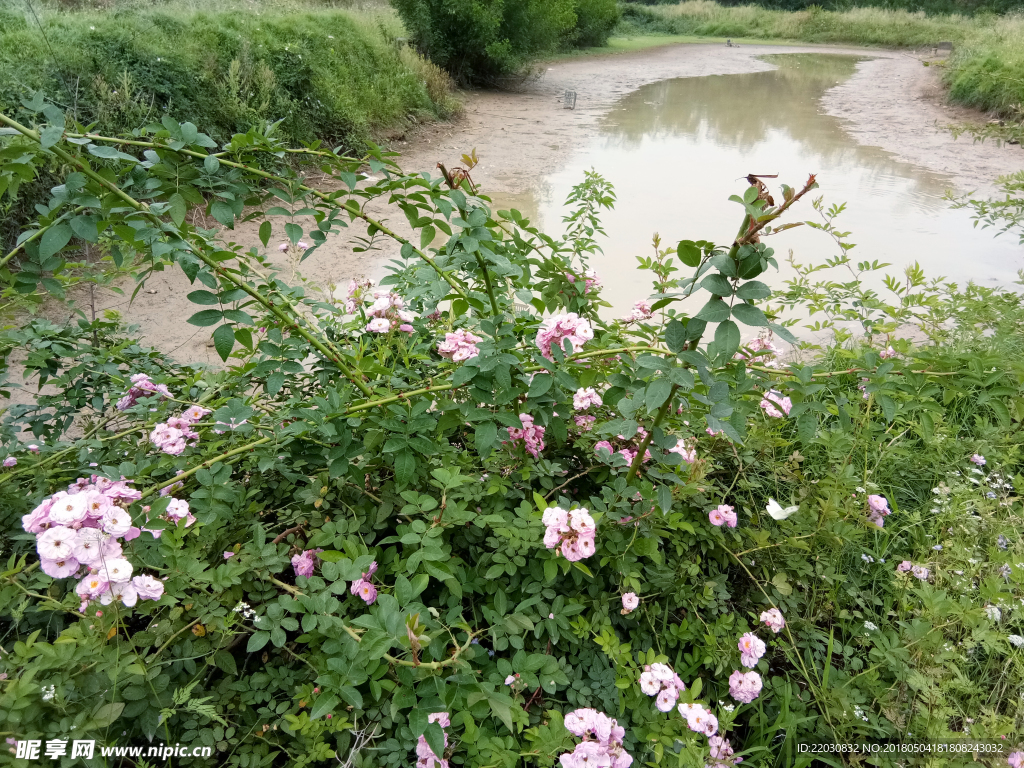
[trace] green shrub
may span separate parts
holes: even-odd
[[[338,192],[315,191],[275,158],[288,147],[253,130],[220,149],[191,125],[171,121],[132,144],[67,135],[61,111],[41,103],[40,136],[11,119],[16,153],[0,155],[0,180],[43,165],[43,144],[76,171],[54,190],[25,244],[31,269],[1,276],[5,290],[61,290],[60,270],[82,247],[144,255],[142,277],[178,267],[194,282],[192,326],[211,328],[224,370],[202,370],[145,348],[113,320],[25,324],[0,334],[0,361],[17,354],[48,388],[3,415],[0,481],[0,726],[12,741],[97,740],[102,747],[163,744],[210,750],[209,766],[403,765],[510,766],[549,768],[566,752],[612,749],[616,766],[723,764],[723,737],[755,768],[832,764],[797,745],[991,739],[1007,754],[1020,744],[1024,663],[1024,539],[1021,528],[1024,310],[1019,293],[928,281],[916,267],[872,290],[866,277],[883,265],[854,264],[834,207],[813,223],[839,241],[836,280],[804,266],[781,292],[757,279],[777,266],[771,246],[817,184],[783,187],[770,207],[755,186],[736,194],[737,241],[682,240],[639,260],[654,284],[624,321],[602,321],[599,277],[588,268],[613,191],[595,172],[571,192],[564,236],[551,238],[462,184],[403,173],[377,152],[359,161],[301,149]],[[352,222],[402,242],[402,257],[378,288],[357,280],[342,298],[287,283],[266,251],[298,260]],[[835,338],[787,366],[775,356],[790,307]],[[260,248],[226,248],[190,211],[232,227],[242,218],[259,223]],[[579,748],[570,711],[597,708],[622,727]],[[407,241],[366,210],[370,199],[405,217],[415,234]],[[93,524],[115,537],[92,552]],[[81,562],[59,558],[73,536]],[[704,307],[693,313],[681,301],[695,294]],[[911,324],[921,344],[900,337]],[[108,158],[99,173],[85,160]]]
[[[615,0],[577,0],[575,6],[576,23],[568,36],[567,43],[569,47],[596,47],[605,45],[612,31],[620,20],[620,10]]]
[[[576,21],[574,0],[395,0],[394,5],[417,46],[429,59],[447,70],[460,82],[493,83],[522,74],[531,62],[540,56],[555,51],[574,28]]]

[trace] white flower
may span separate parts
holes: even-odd
[[[865,621],[864,624],[865,629],[871,631],[877,630],[879,628],[875,624],[869,621]]]
[[[85,520],[89,512],[89,500],[86,494],[79,493],[73,494],[64,493],[59,500],[54,495],[54,502],[49,513],[50,520],[59,525],[68,525]]]
[[[1024,637],[1017,635],[1009,635],[1007,639],[1012,645],[1018,648],[1024,646]]]
[[[53,560],[62,560],[72,555],[77,533],[71,529],[61,526],[55,526],[38,535],[37,540],[37,551],[41,558]]]
[[[131,579],[133,568],[132,564],[124,558],[113,558],[102,562],[99,569],[106,574],[106,580],[110,583],[112,588],[116,584],[127,582]]]
[[[639,681],[641,689],[647,696],[656,696],[660,690],[661,686],[660,682],[654,677],[653,673],[649,671],[644,671],[640,676]]]
[[[103,514],[102,521],[102,528],[105,532],[114,536],[120,536],[126,533],[132,526],[132,520],[128,513],[120,508],[115,506],[109,506]]]

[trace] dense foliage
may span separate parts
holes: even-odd
[[[203,370],[141,346],[112,317],[57,326],[38,319],[6,330],[0,342],[7,373],[13,356],[47,388],[4,414],[0,530],[6,561],[0,577],[0,729],[13,740],[97,739],[102,745],[159,743],[209,746],[216,765],[376,765],[465,766],[636,765],[810,765],[798,742],[994,737],[1005,758],[1021,738],[1024,627],[1020,488],[1024,315],[1018,294],[928,282],[916,269],[874,291],[869,278],[885,265],[852,263],[837,209],[817,203],[813,225],[835,240],[845,280],[821,280],[812,266],[776,295],[759,277],[776,265],[768,235],[782,241],[817,180],[775,192],[753,185],[732,198],[741,226],[731,244],[687,239],[639,260],[654,286],[622,321],[601,319],[600,278],[589,266],[613,190],[594,173],[572,192],[563,237],[543,235],[516,211],[494,211],[486,198],[424,174],[406,174],[380,152],[356,160],[322,149],[296,150],[334,183],[314,190],[278,160],[286,146],[254,129],[220,147],[193,125],[166,119],[129,140],[85,134],[37,95],[18,120],[6,116],[0,179],[25,179],[55,156],[69,171],[21,242],[23,269],[1,273],[8,291],[62,293],[66,260],[88,245],[118,260],[139,253],[147,274],[180,267],[195,284],[193,325],[210,328],[225,369]],[[367,242],[395,238],[403,256],[379,287],[355,280],[340,298],[288,281],[267,248],[297,261],[344,228],[359,225]],[[781,312],[806,313],[836,341],[784,366],[772,340],[793,338],[778,320]],[[241,221],[259,221],[260,246],[227,242]],[[368,212],[372,201],[406,217],[408,236]],[[218,232],[193,226],[198,208],[227,228]],[[897,336],[910,323],[929,340],[918,348]]]
[[[564,47],[603,45],[619,18],[615,0],[451,0],[395,0],[393,4],[418,47],[430,60],[443,67],[461,82],[500,83],[506,78],[522,75],[536,58]]]

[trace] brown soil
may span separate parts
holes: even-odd
[[[461,154],[475,148],[482,162],[472,176],[484,191],[507,202],[536,190],[542,179],[596,132],[599,118],[623,95],[643,85],[668,78],[763,71],[772,67],[755,57],[765,54],[830,51],[872,56],[860,64],[854,77],[825,94],[823,109],[848,121],[850,134],[863,144],[878,146],[909,162],[950,175],[960,190],[991,194],[994,177],[1024,168],[1024,153],[1020,148],[971,143],[969,138],[956,141],[941,126],[954,121],[982,117],[944,104],[937,67],[924,67],[920,57],[906,53],[818,46],[745,46],[729,48],[721,44],[684,44],[633,53],[583,57],[546,64],[542,76],[516,92],[468,92],[465,114],[457,123],[434,124],[392,141],[391,148],[402,153],[402,166],[408,171],[433,171],[438,161],[456,165]],[[221,364],[209,341],[210,329],[190,327],[185,320],[198,309],[185,298],[193,288],[179,270],[169,270],[152,278],[130,305],[131,282],[125,284],[125,297],[103,290],[97,308],[119,310],[127,321],[141,326],[142,341],[184,360]],[[354,229],[322,247],[301,266],[301,273],[318,286],[344,285],[354,276],[380,277],[385,263],[397,255],[397,249],[382,241],[378,252],[354,254],[352,236],[365,233]],[[244,227],[225,236],[248,247],[258,243],[254,227]],[[576,109],[564,109],[559,99],[569,89],[578,92]],[[292,268],[281,258],[282,270],[289,276]]]

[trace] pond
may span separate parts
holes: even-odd
[[[546,176],[533,194],[512,199],[495,196],[496,207],[516,206],[552,235],[562,230],[563,203],[572,186],[580,182],[586,170],[595,169],[614,185],[618,200],[615,210],[602,216],[608,237],[593,264],[604,282],[603,296],[614,305],[608,316],[624,314],[636,299],[650,295],[651,274],[636,270],[636,255],[652,255],[652,233],[661,233],[664,247],[685,239],[731,243],[740,222],[741,208],[727,199],[747,186],[741,179],[748,174],[780,174],[778,179],[767,180],[774,193],[782,182],[798,188],[810,173],[816,173],[821,188],[810,196],[823,196],[827,204],[847,204],[836,224],[858,245],[850,252],[855,261],[876,260],[892,264],[888,272],[902,275],[903,268],[917,260],[930,278],[944,276],[955,282],[1010,286],[1024,262],[1024,250],[1007,234],[994,240],[991,230],[975,229],[967,211],[952,210],[944,196],[953,179],[897,159],[880,148],[860,145],[846,132],[842,121],[825,113],[820,100],[826,91],[852,75],[859,58],[826,54],[785,54],[764,57],[778,69],[748,74],[679,78],[650,84],[622,98],[602,120],[597,138],[575,149],[558,170]],[[760,278],[779,288],[794,271],[785,261],[791,248],[798,263],[819,263],[838,254],[839,249],[827,234],[803,226],[768,239],[780,263],[780,272]],[[817,218],[808,201],[796,210],[795,220]],[[847,281],[850,275],[824,272],[819,274]]]

